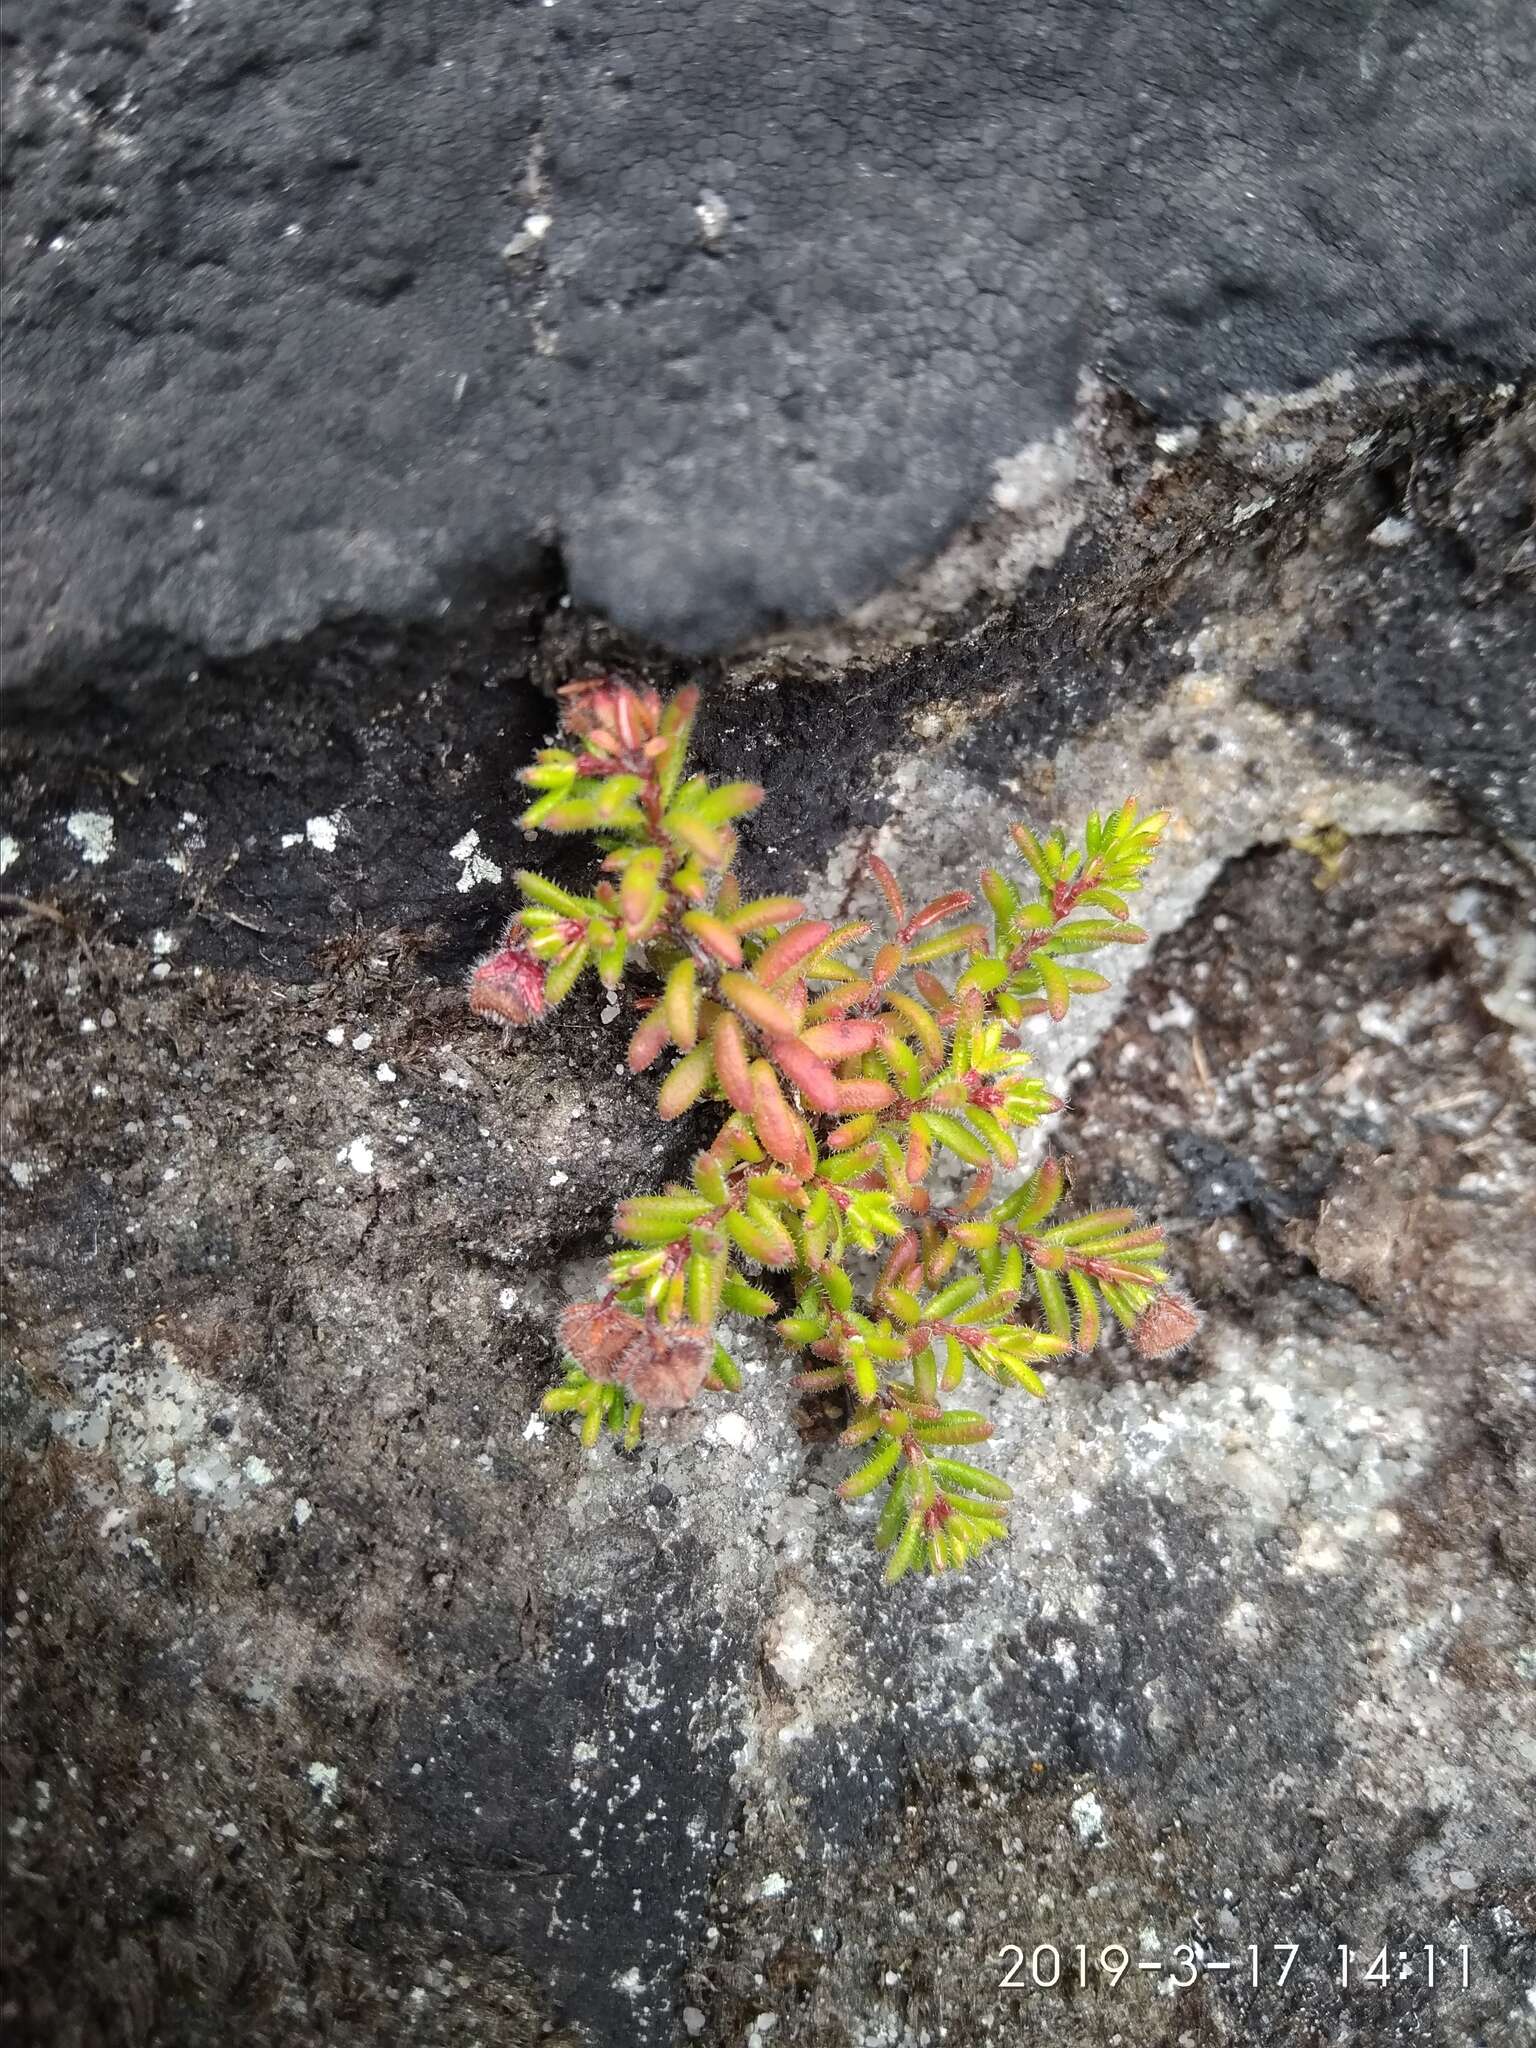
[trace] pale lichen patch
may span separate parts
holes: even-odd
[[[110,858],[115,840],[115,822],[108,813],[82,810],[73,813],[65,820],[65,830],[80,848],[83,861],[88,865],[102,865]]]

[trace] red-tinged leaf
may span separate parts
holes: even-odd
[[[875,1121],[872,1115],[861,1115],[838,1126],[825,1138],[825,1146],[828,1151],[836,1153],[849,1150],[863,1143],[875,1129]]]
[[[787,1230],[762,1204],[754,1204],[751,1215],[739,1210],[731,1210],[724,1219],[726,1231],[738,1248],[760,1263],[775,1268],[786,1268],[794,1263],[794,1244]]]
[[[882,892],[895,922],[899,925],[905,920],[905,904],[901,891],[889,866],[878,856],[871,853],[867,858],[867,864]]]
[[[737,934],[719,919],[703,911],[694,910],[684,913],[682,920],[683,927],[716,959],[728,968],[740,968],[744,957]]]
[[[655,1060],[669,1041],[669,1030],[664,1011],[657,1009],[644,1018],[634,1032],[629,1044],[628,1063],[631,1071],[638,1073],[646,1070]]]
[[[838,1082],[838,1110],[845,1115],[884,1108],[897,1100],[896,1090],[888,1083],[877,1079],[860,1078]]]
[[[799,898],[780,896],[753,900],[729,911],[729,920],[733,929],[741,935],[771,926],[783,926],[803,916],[804,904]],[[722,910],[725,890],[722,884]]]
[[[900,971],[905,961],[905,953],[900,945],[888,942],[879,948],[872,964],[872,980],[879,987],[893,978]]]
[[[898,1283],[911,1266],[919,1259],[919,1246],[915,1234],[909,1230],[894,1244],[883,1268],[875,1291],[879,1295]]]
[[[795,1085],[812,1108],[824,1113],[834,1112],[839,1106],[838,1083],[830,1068],[801,1041],[794,1038],[773,1038],[768,1045],[769,1054],[781,1073]]]
[[[938,978],[923,968],[914,969],[913,981],[925,1002],[942,1015],[950,1009],[952,1002],[950,993]]]
[[[753,1100],[753,1121],[758,1136],[770,1154],[785,1164],[794,1164],[800,1156],[803,1142],[798,1123],[783,1093],[773,1069],[765,1059],[752,1061],[750,1072]]]
[[[932,1011],[923,1004],[900,992],[890,990],[885,997],[887,1011],[903,1021],[915,1034],[925,1054],[936,1064],[941,1064],[944,1056],[943,1035]]]
[[[741,1016],[762,1030],[774,1036],[793,1037],[797,1035],[800,1020],[787,1004],[772,994],[750,975],[727,972],[720,977],[719,992]]]
[[[689,684],[679,689],[668,700],[659,722],[659,732],[669,736],[685,726],[691,724],[697,713],[700,700],[699,686]]]
[[[985,953],[987,948],[985,927],[978,921],[945,932],[935,933],[910,948],[908,957],[914,967],[967,950]]]
[[[748,1116],[738,1112],[727,1119],[708,1148],[708,1156],[717,1162],[723,1172],[729,1172],[741,1163],[756,1164],[764,1158],[763,1150],[752,1133]]]
[[[716,1021],[712,1034],[715,1071],[721,1086],[734,1108],[746,1115],[751,1115],[755,1106],[749,1070],[749,1060],[741,1027],[734,1015],[722,1014]]]
[[[1095,1349],[1101,1334],[1102,1320],[1097,1300],[1089,1283],[1075,1268],[1067,1276],[1078,1308],[1073,1348],[1080,1354],[1087,1355]]]
[[[814,1026],[802,1034],[801,1042],[820,1059],[836,1061],[868,1052],[880,1043],[885,1034],[883,1025],[876,1020],[854,1019],[836,1019]]]
[[[909,1181],[915,1185],[924,1180],[932,1164],[932,1142],[926,1132],[915,1124],[909,1127],[905,1159],[905,1170]]]
[[[626,932],[631,936],[639,936],[659,905],[659,888],[662,869],[662,857],[659,849],[649,848],[640,851],[625,862],[620,881],[620,908]]]
[[[955,890],[942,895],[932,901],[906,921],[902,929],[902,937],[909,940],[919,932],[947,917],[969,910],[974,906],[975,897],[965,890]]]
[[[658,1093],[657,1112],[663,1120],[672,1120],[681,1115],[696,1102],[711,1078],[712,1065],[709,1047],[699,1046],[687,1054],[674,1065]]]
[[[949,1414],[936,1423],[919,1422],[914,1425],[914,1433],[924,1444],[968,1444],[988,1441],[993,1433],[992,1426],[979,1416],[973,1418],[969,1415]]]
[[[859,980],[841,986],[818,997],[810,1012],[813,1022],[818,1024],[824,1021],[840,1019],[849,1011],[857,1007],[874,993],[873,985],[866,980]]]
[[[725,827],[714,827],[695,816],[673,813],[665,820],[667,832],[694,853],[710,868],[722,868],[729,864],[734,837]]]
[[[1061,968],[1046,954],[1038,953],[1032,962],[1042,984],[1049,1014],[1053,1022],[1060,1022],[1066,1017],[1070,1002],[1070,992]]]
[[[843,1385],[845,1378],[843,1368],[833,1367],[810,1369],[792,1376],[789,1384],[798,1391],[826,1391]]]
[[[818,920],[809,920],[796,925],[768,945],[752,966],[753,976],[765,987],[770,988],[815,951],[832,931],[831,924]]]
[[[692,958],[686,958],[675,965],[668,976],[661,1006],[673,1041],[683,1050],[691,1050],[697,1042],[699,1005],[696,968]]]

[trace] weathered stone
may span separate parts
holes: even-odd
[[[1221,419],[1233,398],[1402,366],[1484,377],[1523,371],[1536,325],[1530,14],[1522,0],[1448,0],[1384,12],[1321,0],[1241,13],[1209,0],[1033,0],[1000,13],[990,0],[656,9],[632,0],[359,4],[14,0],[7,13],[7,514],[4,653],[9,677],[173,673],[343,619],[426,620],[538,573],[558,547],[577,595],[632,627],[695,648],[796,619],[839,616],[1011,492],[1010,467],[1067,421],[1082,372],[1103,369],[1172,425]]]
[[[583,1453],[537,1408],[561,1303],[593,1293],[608,1205],[677,1171],[695,1134],[658,1125],[621,1066],[626,1010],[597,996],[509,1043],[462,1012],[462,970],[497,934],[524,850],[509,798],[548,714],[526,685],[638,652],[559,612],[508,617],[501,642],[327,643],[207,675],[202,697],[85,698],[68,728],[35,711],[11,725],[4,1130],[7,1489],[4,1504],[5,2025],[21,2043],[464,2043],[740,2041],[982,2044],[1030,2027],[1064,2043],[1521,2042],[1531,1961],[1533,1458],[1530,867],[1495,837],[1501,790],[1455,769],[1461,737],[1447,708],[1415,759],[1261,699],[1279,661],[1349,630],[1367,678],[1374,642],[1333,597],[1381,553],[1366,443],[1385,432],[1464,500],[1503,467],[1508,402],[1390,388],[1159,451],[1153,427],[1108,407],[1083,444],[1084,530],[1026,587],[981,581],[956,622],[847,627],[853,653],[830,687],[828,642],[765,653],[711,676],[701,753],[765,781],[750,872],[851,910],[873,848],[919,893],[1008,854],[1008,822],[1073,817],[1129,789],[1180,814],[1145,910],[1154,945],[1038,1046],[1081,1197],[1128,1199],[1160,1214],[1206,1327],[1193,1354],[1163,1364],[1118,1346],[1055,1376],[1049,1401],[998,1400],[996,1461],[1020,1492],[1017,1539],[966,1581],[878,1594],[864,1511],[836,1504],[845,1457],[786,1397],[783,1348],[759,1328],[729,1332],[746,1385],[657,1425],[639,1454]],[[1473,614],[1517,625],[1527,599],[1427,526],[1437,647]],[[1087,1945],[1090,1991],[1001,1990],[1005,1944],[1059,1946],[1066,1977]],[[1340,1984],[1337,1945],[1393,1956],[1385,1986]],[[1239,1966],[1187,1984],[1180,1947]],[[1093,1974],[1116,1941],[1132,1963],[1117,1990]],[[1276,504],[1233,523],[1283,458]]]

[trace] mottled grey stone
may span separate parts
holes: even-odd
[[[236,652],[344,617],[421,618],[534,574],[557,547],[579,599],[689,649],[847,610],[983,508],[994,464],[1067,419],[1081,372],[1100,365],[1166,419],[1216,418],[1232,395],[1406,364],[1488,378],[1528,363],[1536,320],[1531,13],[1521,0],[1423,0],[1382,9],[1309,0],[1238,10],[1206,0],[929,6],[914,0],[656,9],[624,0],[390,6],[13,0],[6,14],[8,120],[6,668],[13,674],[118,664],[134,646]]]
[[[893,862],[915,901],[1012,857],[1010,821],[1073,820],[1128,791],[1177,813],[1143,909],[1153,944],[1110,961],[1113,988],[1034,1044],[1081,1198],[1150,1209],[1207,1321],[1188,1357],[1150,1366],[1119,1345],[1056,1374],[1046,1403],[999,1396],[987,1457],[1017,1488],[1017,1536],[966,1579],[878,1594],[864,1508],[835,1501],[847,1464],[825,1412],[793,1409],[778,1338],[733,1325],[741,1399],[703,1398],[626,1455],[538,1414],[559,1306],[598,1285],[607,1205],[676,1173],[695,1134],[650,1118],[651,1078],[621,1073],[626,1012],[595,993],[509,1044],[463,1012],[461,969],[499,928],[525,848],[511,791],[549,715],[535,688],[635,649],[557,608],[499,613],[493,635],[338,635],[206,671],[201,686],[81,693],[67,722],[35,705],[10,724],[0,995],[0,1313],[17,1362],[0,1379],[0,1625],[7,1631],[0,1771],[6,2039],[75,2048],[393,2048],[666,2048],[686,2033],[807,2048],[1048,2034],[1054,2046],[1522,2047],[1534,1942],[1528,1796],[1536,1752],[1532,1216],[1536,1198],[1530,865],[1496,838],[1497,798],[1447,710],[1390,753],[1352,720],[1263,701],[1268,678],[1354,654],[1373,692],[1416,675],[1378,529],[1419,565],[1425,670],[1474,614],[1518,650],[1524,574],[1498,479],[1521,415],[1507,400],[1402,387],[1241,419],[1174,453],[1112,406],[1085,436],[1086,530],[1049,574],[909,646],[868,634],[838,663],[821,640],[709,674],[700,760],[765,782],[749,872],[849,914],[865,907],[869,850]],[[1003,1948],[1126,1946],[1150,1970],[1081,1997],[1002,1990]],[[1339,1983],[1338,1944],[1395,1959],[1381,1988]],[[1189,1977],[1180,1953],[1245,1962],[1255,1943],[1264,1972]],[[561,875],[587,871],[589,846],[540,846]],[[1441,1950],[1441,1987],[1395,1961]],[[1514,653],[1499,684],[1517,729]]]

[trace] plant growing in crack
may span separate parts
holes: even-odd
[[[767,1320],[808,1360],[791,1384],[843,1393],[848,1416],[840,1441],[865,1455],[839,1490],[847,1501],[884,1494],[874,1531],[891,1582],[918,1565],[942,1574],[1005,1535],[1010,1487],[964,1454],[993,1434],[985,1415],[956,1401],[972,1372],[1042,1395],[1041,1364],[1097,1345],[1108,1318],[1149,1358],[1181,1349],[1198,1329],[1199,1313],[1168,1283],[1163,1235],[1123,1208],[1059,1219],[1066,1175],[1050,1156],[1016,1186],[995,1183],[1020,1166],[1017,1135],[1064,1107],[1030,1072],[1017,1027],[1110,985],[1082,960],[1105,946],[1144,943],[1124,899],[1139,889],[1167,817],[1138,815],[1134,799],[1088,821],[1080,844],[1014,827],[1021,873],[983,872],[977,897],[958,887],[913,910],[884,862],[870,858],[891,928],[871,945],[871,924],[817,920],[790,894],[745,900],[733,873],[737,822],[763,800],[758,786],[684,773],[697,691],[671,697],[602,676],[561,691],[565,743],[543,750],[522,778],[538,794],[520,822],[545,831],[594,834],[604,853],[593,892],[577,895],[530,871],[517,876],[524,900],[498,948],[472,971],[469,1000],[475,1013],[521,1027],[555,1009],[590,965],[611,991],[634,966],[651,978],[628,1049],[636,1073],[674,1054],[657,1096],[660,1117],[674,1119],[702,1100],[719,1104],[723,1120],[685,1182],[620,1203],[607,1293],[565,1309],[559,1332],[570,1367],[543,1407],[573,1416],[588,1447],[610,1429],[635,1446],[648,1410],[678,1410],[702,1391],[735,1391],[740,1371],[715,1332],[723,1312]]]

